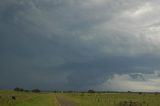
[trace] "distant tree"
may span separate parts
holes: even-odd
[[[34,89],[31,91],[37,93],[41,92],[39,89]]]
[[[95,91],[91,89],[87,91],[89,92],[87,93],[95,93]]]
[[[144,93],[140,92],[137,94],[141,95]]]
[[[51,91],[54,93],[58,93],[60,91],[53,90],[55,91]]]
[[[21,87],[19,91],[23,92],[25,90],[22,88]]]
[[[156,95],[160,94],[159,92],[155,92],[154,94]]]
[[[25,89],[24,92],[29,92],[29,90]]]
[[[12,90],[22,92],[25,90],[22,88],[17,87]]]
[[[20,91],[20,89],[21,88],[18,87],[14,88],[14,91]]]
[[[132,93],[132,91],[128,91],[128,93]]]

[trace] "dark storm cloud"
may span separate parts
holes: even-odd
[[[150,58],[149,56],[147,57],[130,58],[122,57],[106,57],[102,59],[98,59],[90,61],[78,63],[67,63],[63,65],[65,66],[61,66],[62,69],[71,70],[72,70],[72,73],[68,76],[68,80],[70,84],[70,85],[74,85],[78,87],[79,88],[85,88],[95,86],[103,83],[106,81],[106,77],[110,78],[112,74],[118,73],[119,74],[126,73],[130,74],[130,73],[135,72],[141,72],[150,73],[152,69],[153,70],[156,70],[160,68],[158,64],[158,61],[160,61],[160,59],[156,58]],[[131,78],[132,77],[136,77],[135,73],[134,75],[131,74]],[[84,85],[86,86],[81,86]]]
[[[70,0],[67,1],[63,0],[13,0],[6,0],[1,2],[0,7],[0,63],[0,88],[12,88],[16,86],[23,86],[28,88],[39,87],[43,89],[90,89],[88,88],[99,86],[104,83],[116,73],[127,73],[129,74],[134,72],[151,73],[155,70],[159,70],[160,68],[158,63],[160,62],[159,53],[159,39],[157,30],[159,26],[158,21],[158,15],[157,11],[151,11],[155,9],[160,9],[156,5],[157,0],[150,2],[145,0],[139,1],[130,1],[122,0],[116,1],[112,0],[76,0],[78,1]],[[153,23],[153,15],[156,16],[155,20]],[[152,16],[146,15],[147,11]]]

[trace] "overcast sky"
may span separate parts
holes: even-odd
[[[29,89],[36,88],[54,90],[85,90],[89,89],[102,90],[111,90],[126,91],[130,90],[135,91],[160,91],[160,13],[159,0],[2,0],[0,4],[0,89],[11,89],[17,86]]]

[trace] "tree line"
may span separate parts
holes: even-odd
[[[32,92],[37,93],[41,92],[41,90],[36,88],[37,89],[33,89],[31,90],[25,89],[18,87],[17,87],[13,89],[14,91],[21,92]]]

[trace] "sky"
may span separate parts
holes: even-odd
[[[37,88],[47,90],[86,90],[90,89],[111,91],[152,91],[150,92],[160,91],[160,13],[159,0],[2,0],[0,4],[0,89],[12,89],[16,87],[22,87],[28,89]]]

